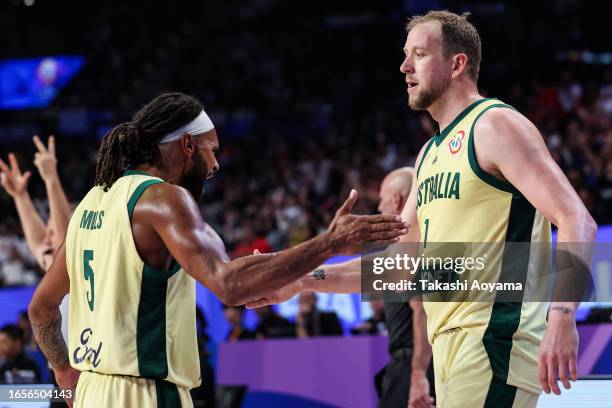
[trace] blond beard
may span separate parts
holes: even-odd
[[[410,95],[408,99],[408,104],[411,109],[418,111],[426,110],[430,106],[449,88],[450,78],[445,80],[441,80],[435,87],[429,88],[423,88],[420,93],[411,98]]]

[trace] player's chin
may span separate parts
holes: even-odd
[[[409,98],[408,103],[408,105],[412,110],[419,111],[425,110],[427,108],[421,103],[418,102],[420,101],[416,98]]]

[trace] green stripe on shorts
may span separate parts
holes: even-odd
[[[177,386],[175,384],[162,380],[156,379],[155,382],[156,386],[157,402],[157,408],[180,408],[181,406],[180,396],[179,395]]]
[[[516,387],[507,384],[513,336],[519,326],[522,306],[522,302],[495,301],[493,305],[490,320],[482,341],[487,353],[493,374],[484,406],[486,408],[511,408],[516,394]],[[505,241],[506,243],[519,242],[530,242],[535,215],[535,209],[523,195],[515,195],[512,199]],[[517,246],[505,247],[502,261],[500,282],[520,279],[525,284],[529,261],[529,246],[519,247],[517,252]]]

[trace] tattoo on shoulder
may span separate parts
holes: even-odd
[[[318,269],[313,272],[313,276],[315,279],[316,280],[325,280],[325,271],[322,269]]]

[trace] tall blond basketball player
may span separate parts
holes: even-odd
[[[431,12],[414,18],[408,24],[405,57],[400,69],[405,74],[409,105],[416,110],[427,110],[438,123],[441,131],[424,146],[417,159],[417,179],[402,215],[419,228],[413,228],[403,240],[415,242],[429,240],[433,242],[526,242],[550,240],[550,221],[558,227],[558,242],[593,242],[597,226],[566,178],[550,155],[536,127],[520,113],[498,100],[484,98],[478,93],[477,84],[481,53],[480,36],[466,17],[447,12]],[[425,302],[428,321],[428,333],[433,350],[438,404],[443,407],[535,407],[540,391],[559,393],[558,379],[569,389],[569,379],[576,380],[576,357],[578,340],[574,315],[577,303],[552,303],[547,324],[545,304],[493,302],[486,307],[481,303]],[[458,180],[455,192],[427,196],[426,186],[441,173],[450,174]],[[574,254],[589,265],[589,253]]]
[[[279,253],[250,256],[228,262],[221,243],[205,224],[196,201],[202,194],[204,181],[218,169],[215,153],[219,145],[215,129],[198,100],[182,93],[162,94],[140,110],[130,122],[119,125],[105,136],[98,157],[96,184],[82,200],[70,221],[65,243],[35,292],[28,310],[36,339],[55,372],[58,383],[79,408],[100,407],[193,407],[188,389],[200,385],[200,371],[195,327],[195,280],[210,288],[225,304],[241,304],[278,288],[305,274],[335,252],[358,252],[368,240],[383,243],[395,242],[408,230],[398,215],[358,216],[347,214],[342,208],[351,207],[356,199],[356,191],[352,193],[332,222],[328,231],[306,242]],[[68,291],[70,295],[68,346],[60,333],[61,321],[58,305]]]
[[[409,105],[413,110],[427,110],[438,123],[441,130],[421,150],[416,161],[417,176],[401,216],[412,226],[401,242],[482,242],[493,243],[550,241],[550,222],[558,227],[558,242],[593,243],[597,226],[566,178],[550,155],[536,127],[516,110],[498,100],[483,98],[476,89],[482,51],[479,34],[466,17],[445,11],[435,11],[413,18],[408,22],[404,61],[400,68],[406,79]],[[558,378],[568,389],[576,376],[576,357],[578,341],[574,314],[578,303],[548,303],[468,302],[425,302],[429,340],[433,348],[436,396],[436,406],[444,408],[466,407],[525,408],[535,407],[540,391],[559,393]],[[305,286],[310,290],[343,291],[359,285],[358,263],[349,263],[331,266],[315,277],[310,275],[249,305],[255,307],[284,300]],[[586,264],[590,263],[589,245],[582,245],[573,254]],[[421,398],[417,406],[431,406],[429,401]],[[341,274],[350,274],[351,279],[340,279]],[[328,281],[335,282],[332,290]]]

